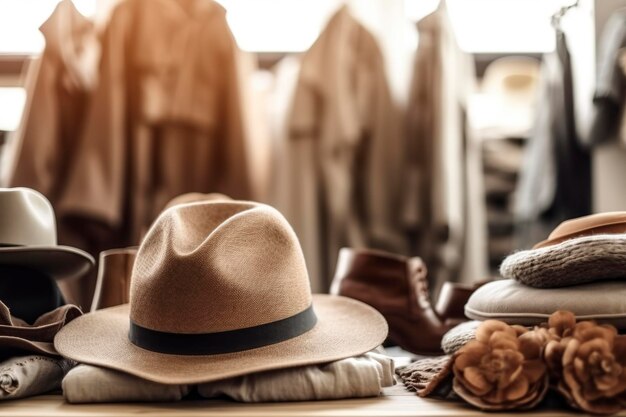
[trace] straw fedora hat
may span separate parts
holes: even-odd
[[[387,322],[377,311],[361,302],[338,296],[312,295],[302,251],[295,233],[281,214],[271,207],[258,203],[235,201],[208,201],[173,206],[162,213],[146,235],[136,256],[131,282],[130,303],[89,313],[75,320],[55,336],[55,346],[62,355],[79,362],[115,369],[155,382],[171,384],[192,384],[212,381],[260,371],[328,362],[362,354],[380,345],[387,335]]]
[[[166,204],[165,209],[167,209],[173,206],[181,204],[185,204],[194,202],[209,201],[217,201],[232,200],[229,196],[219,193],[204,193],[193,192],[180,195],[176,197],[171,200]]]
[[[532,249],[510,254],[503,262],[500,268],[501,275],[505,278],[511,278],[533,287],[556,287],[580,284],[593,281],[618,278],[622,279],[626,278],[626,212],[607,212],[581,217],[563,222],[552,231],[546,240],[538,243]]]
[[[106,308],[128,303],[130,296],[130,282],[133,266],[137,251],[137,247],[126,247],[128,248],[113,249],[107,250],[100,253],[95,291],[90,311],[94,311]],[[165,206],[165,210],[176,205],[206,201],[233,200],[224,194],[214,193],[205,194],[201,193],[193,192],[180,195],[169,201]]]
[[[64,279],[82,277],[94,267],[95,261],[89,254],[79,249],[57,244],[56,223],[53,209],[49,201],[41,194],[34,190],[26,188],[0,188],[0,265],[22,267],[38,271],[54,279]]]

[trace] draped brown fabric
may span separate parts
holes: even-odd
[[[220,192],[236,198],[249,198],[250,190],[246,155],[238,58],[239,51],[226,22],[224,9],[212,0],[194,0],[182,2],[170,0],[127,0],[115,8],[104,33],[98,85],[93,95],[75,164],[71,168],[68,183],[59,205],[59,211],[84,220],[91,220],[111,230],[116,246],[137,244],[142,234],[170,199],[188,192]]]
[[[142,235],[170,199],[186,192],[220,192],[236,198],[250,198],[250,190],[246,145],[248,141],[243,106],[241,81],[246,79],[239,64],[240,54],[226,21],[224,9],[212,0],[127,0],[117,5],[99,39],[91,22],[79,13],[70,0],[63,0],[41,28],[47,43],[43,55],[30,66],[27,82],[28,99],[21,126],[17,133],[15,165],[10,176],[10,185],[30,187],[43,193],[55,205],[60,243],[85,249],[96,258],[101,250],[138,244]],[[59,284],[67,300],[89,309],[95,281],[94,277]]]

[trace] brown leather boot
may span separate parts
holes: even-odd
[[[128,303],[129,302],[130,282],[135,258],[137,251],[136,247],[108,250],[101,252],[99,260],[97,280],[93,301],[91,305],[91,311],[95,311],[101,309]]]
[[[350,297],[366,303],[377,309],[386,318],[389,325],[389,340],[406,350],[420,355],[437,355],[442,353],[441,346],[441,338],[454,324],[445,323],[437,315],[431,304],[428,290],[426,266],[419,257],[409,258],[375,250],[342,248],[339,254],[338,263],[331,289],[331,293]]]
[[[442,320],[460,323],[468,320],[465,316],[464,311],[464,307],[470,297],[476,289],[489,281],[482,281],[477,283],[469,284],[446,282],[444,283],[438,295],[435,310],[437,314]]]

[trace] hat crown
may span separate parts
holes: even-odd
[[[558,225],[549,235],[549,239],[556,239],[579,233],[592,232],[596,229],[608,226],[621,225],[626,224],[626,212],[605,212],[585,216],[565,221]]]
[[[257,326],[285,319],[300,313],[311,305],[310,285],[303,255],[297,237],[283,216],[272,207],[252,202],[220,201],[194,203],[174,206],[162,213],[148,232],[137,254],[131,281],[131,321],[145,328],[162,332],[196,334],[215,333]]]
[[[555,245],[571,239],[593,235],[612,234],[622,234],[626,233],[626,212],[603,212],[567,220],[558,225],[550,234],[547,239],[538,243],[533,246],[534,249]]]
[[[0,188],[0,245],[15,246],[56,246],[57,242],[55,217],[53,209],[49,201],[41,194],[34,190],[26,188]]]

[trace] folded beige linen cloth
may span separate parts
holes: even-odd
[[[356,398],[378,396],[382,387],[394,385],[394,369],[393,360],[387,356],[371,352],[363,355],[321,365],[293,368],[252,374],[197,386],[200,396],[211,398],[225,395],[238,401],[248,402],[327,400],[347,398]]]
[[[199,385],[196,389],[200,395],[206,398],[225,396],[241,402],[300,401],[368,397],[379,395],[382,387],[394,385],[394,368],[393,361],[390,357],[377,353],[369,352],[363,355],[326,364],[284,369],[252,374]],[[144,380],[121,372],[88,365],[79,365],[67,374],[63,382],[63,394],[69,403],[94,403],[140,401],[148,402],[163,401],[178,401],[188,394],[193,387],[185,385],[165,385]]]
[[[63,396],[70,403],[96,403],[119,402],[163,402],[178,401],[190,392],[190,387],[186,385],[165,385],[141,379],[121,372],[94,366],[81,364],[72,369],[62,381]]]
[[[46,393],[50,391],[57,390],[61,387],[61,381],[70,368],[75,365],[75,361],[38,355],[29,355],[31,356],[14,357],[0,363],[0,400],[6,400],[23,398]]]

